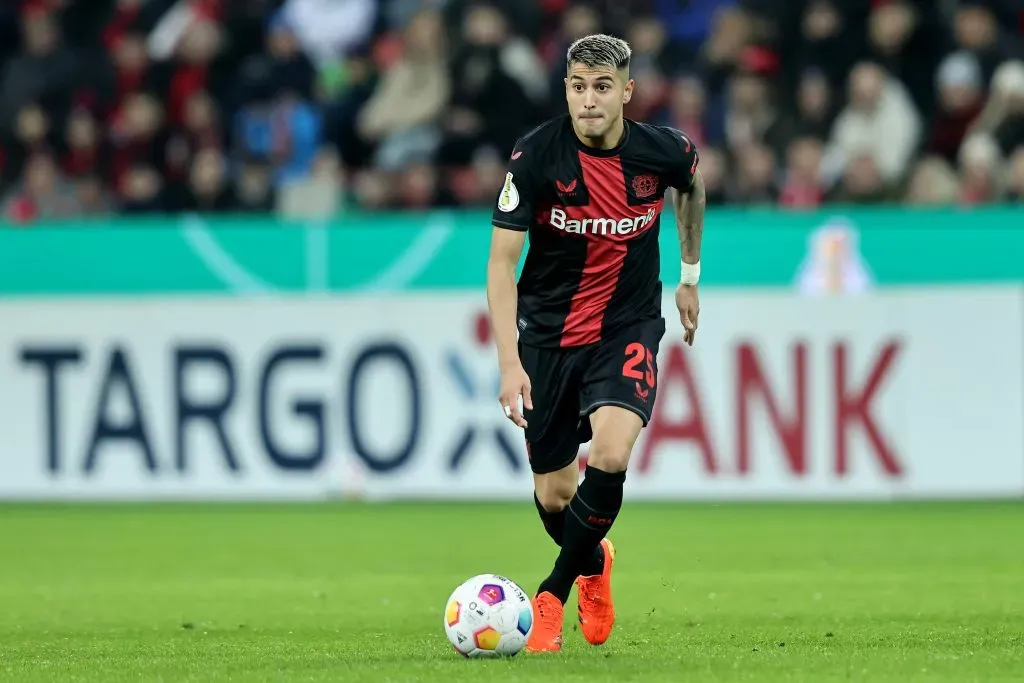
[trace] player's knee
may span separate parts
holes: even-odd
[[[557,512],[563,510],[568,504],[575,492],[569,493],[565,490],[557,489],[548,489],[542,490],[538,489],[537,493],[537,497],[544,510],[548,512]]]
[[[632,440],[623,436],[607,432],[599,432],[594,435],[588,455],[588,464],[606,472],[622,472],[628,468],[632,447]]]
[[[576,488],[576,480],[567,480],[563,477],[539,478],[535,485],[535,492],[538,500],[546,512],[557,512],[563,510],[574,496]]]
[[[579,470],[575,460],[559,470],[542,474],[534,474],[534,484],[535,494],[540,505],[548,512],[559,512],[567,506],[575,494],[579,479]]]
[[[588,463],[598,469],[608,472],[623,472],[627,470],[633,446],[643,426],[643,421],[636,413],[616,406],[603,406],[593,413],[591,420],[593,435],[589,452]]]

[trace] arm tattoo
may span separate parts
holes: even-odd
[[[706,196],[704,184],[699,171],[694,175],[694,182],[689,194],[677,193],[676,220],[679,235],[681,252],[684,261],[691,264],[696,263],[700,260],[702,235],[706,202]]]

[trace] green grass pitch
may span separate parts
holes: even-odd
[[[0,681],[120,682],[203,681],[396,681],[716,682],[945,681],[960,683],[1024,680],[1024,503],[728,505],[626,505],[613,532],[618,550],[615,581],[619,620],[610,642],[599,648],[588,646],[573,626],[575,596],[567,607],[566,646],[560,655],[522,656],[500,661],[463,660],[446,641],[441,624],[444,601],[457,583],[475,573],[505,573],[532,593],[553,559],[555,547],[543,533],[529,498],[519,504],[101,505],[0,505]]]

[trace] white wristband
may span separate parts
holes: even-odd
[[[695,264],[689,264],[685,262],[681,262],[681,284],[686,285],[694,285],[698,284],[700,276],[700,263],[699,261]]]

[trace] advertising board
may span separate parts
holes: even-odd
[[[0,499],[319,499],[335,497],[492,499],[528,497],[532,486],[521,432],[505,419],[497,403],[498,375],[481,293],[418,293],[381,296],[31,299],[0,301],[0,416]],[[653,421],[640,437],[627,483],[627,495],[640,499],[750,499],[992,497],[1024,495],[1024,295],[1019,287],[893,288],[855,297],[808,298],[787,292],[712,290],[702,297],[701,328],[694,348],[684,347],[670,298],[664,304],[669,329],[659,355],[658,399]]]

